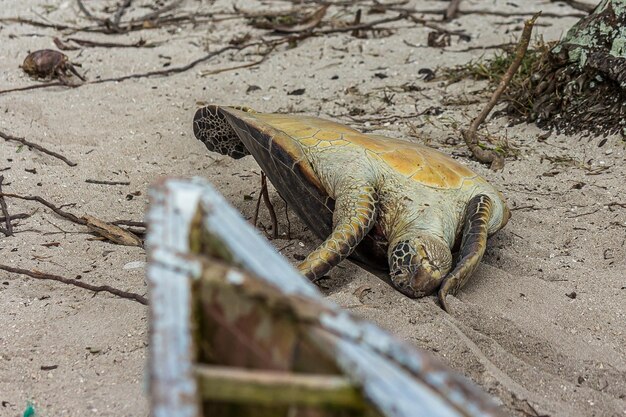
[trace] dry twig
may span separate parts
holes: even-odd
[[[83,0],[76,0],[79,8],[82,11],[86,18],[92,21],[96,22],[101,25],[106,26],[106,19],[99,18],[93,15],[86,7],[82,1]]]
[[[90,284],[74,279],[66,278],[61,276],[50,274],[35,270],[29,270],[13,267],[6,265],[0,264],[0,269],[8,272],[25,275],[34,278],[44,280],[51,280],[78,287],[92,291],[96,293],[105,292],[115,295],[119,297],[136,301],[144,305],[148,305],[148,300],[143,296],[139,294],[131,292],[127,292],[107,285],[102,285],[98,286]]]
[[[51,87],[58,86],[73,87],[77,87],[80,85],[69,85],[65,83],[54,81],[56,82],[43,83],[39,84],[35,84],[27,86],[8,89],[0,90],[0,95],[3,94],[13,92],[24,91]]]
[[[128,226],[135,227],[146,228],[147,226],[145,222],[126,220],[116,220],[109,223],[120,226]]]
[[[212,70],[201,71],[200,74],[202,76],[206,76],[218,74],[224,72],[240,69],[254,67],[260,65],[265,62],[275,48],[275,45],[271,45],[266,51],[261,54],[261,58],[259,60],[247,63],[229,67],[216,69]]]
[[[447,8],[444,13],[444,21],[448,21],[452,20],[457,16],[459,9],[459,7],[461,0],[450,0],[449,4]]]
[[[6,226],[6,229],[2,229],[2,232],[7,236],[13,235],[13,230],[11,222],[11,217],[8,211],[7,205],[5,199],[3,195],[1,195],[2,191],[2,184],[4,180],[4,176],[0,175],[0,208],[1,208]]]
[[[278,226],[277,217],[273,206],[270,200],[267,185],[267,179],[266,175],[262,170],[261,175],[261,189],[256,204],[255,210],[252,221],[253,224],[256,228],[257,224],[261,200],[263,200],[268,210],[272,224],[273,232],[273,238],[276,239],[278,238]]]
[[[502,78],[498,86],[487,104],[481,112],[472,122],[468,130],[463,130],[462,133],[466,144],[476,159],[483,163],[490,163],[493,170],[498,170],[503,168],[504,164],[504,157],[496,151],[482,148],[477,137],[477,129],[484,121],[491,111],[517,71],[524,57],[529,44],[533,26],[536,20],[541,13],[537,13],[531,19],[526,21],[520,40],[515,52],[515,56],[511,64]]]
[[[26,146],[30,148],[38,150],[43,153],[50,155],[57,158],[61,160],[70,166],[76,166],[77,164],[73,162],[68,160],[67,158],[60,154],[49,150],[39,145],[22,138],[11,135],[4,132],[0,131],[0,137],[8,141],[15,141],[21,143]]]
[[[283,44],[289,44],[312,37],[340,33],[359,31],[370,31],[383,30],[379,26],[383,24],[402,20],[408,18],[415,22],[441,31],[447,33],[459,36],[465,36],[462,32],[446,30],[423,19],[417,18],[406,13],[401,13],[396,16],[382,19],[360,24],[334,28],[318,29],[283,37],[276,40],[268,41],[261,40],[239,45],[229,45],[210,53],[187,64],[179,67],[174,67],[163,70],[153,71],[90,81],[79,85],[71,85],[72,89],[83,85],[104,83],[111,82],[118,82],[130,79],[136,79],[157,76],[166,76],[184,72],[193,68],[199,64],[207,61],[227,51],[232,50],[240,51],[247,48],[258,46],[265,46],[273,48]],[[56,82],[54,83],[40,84],[12,89],[4,90],[0,90],[0,94],[17,91],[21,91],[35,89],[64,85],[65,84]],[[250,63],[243,66],[237,66],[222,70],[217,70],[219,72],[251,66],[258,65],[258,63]]]
[[[41,204],[46,206],[58,215],[72,222],[82,225],[86,226],[87,222],[84,220],[79,218],[73,214],[65,211],[53,204],[47,201],[39,196],[24,196],[16,194],[10,193],[4,193],[0,192],[0,197],[6,197],[20,199],[30,201],[35,201]]]
[[[504,17],[516,17],[533,16],[538,12],[505,12],[497,10],[485,9],[472,9],[468,10],[458,10],[457,15],[470,15],[474,14]],[[389,10],[414,15],[444,15],[446,11],[445,9],[421,9],[398,7],[390,7]],[[541,12],[542,17],[558,18],[571,17],[581,18],[586,16],[586,14],[578,13],[561,13]]]
[[[252,220],[252,224],[255,228],[257,227],[258,219],[262,197],[262,193],[260,191],[256,202],[256,204],[255,209]],[[263,187],[263,182],[264,172],[261,172],[262,179],[261,180],[261,187]]]
[[[273,205],[270,200],[268,190],[267,183],[267,179],[266,175],[262,172],[262,181],[261,194],[263,198],[264,203],[268,210],[272,224],[273,229],[272,234],[273,239],[278,239],[278,223],[276,214]]]
[[[614,202],[610,202],[605,205],[609,208],[610,211],[614,211],[613,208],[614,207],[618,207],[626,209],[626,203]]]
[[[117,82],[126,80],[158,76],[165,76],[178,73],[181,73],[193,68],[199,64],[204,62],[229,50],[241,50],[252,46],[256,46],[262,44],[259,42],[253,42],[239,46],[229,45],[195,60],[183,66],[170,68],[163,70],[152,71],[144,73],[132,74],[125,76],[96,80],[86,83],[87,84],[96,84],[110,82]]]
[[[26,219],[30,217],[34,214],[34,212],[32,213],[20,213],[8,216],[8,220],[13,221],[13,220]],[[5,216],[1,217],[0,218],[0,223],[3,222],[7,221],[7,217],[3,217]]]
[[[4,17],[0,19],[0,23],[11,23],[26,24],[31,26],[45,28],[49,28],[57,30],[69,30],[80,31],[80,27],[75,27],[62,24],[43,22],[38,21],[30,19],[18,17]]]
[[[567,4],[571,7],[575,9],[583,11],[589,13],[593,12],[596,6],[592,4],[582,2],[575,0],[551,0],[551,2],[563,2]]]
[[[124,0],[119,6],[118,8],[111,19],[109,19],[110,24],[113,29],[119,32],[121,31],[120,24],[121,19],[126,10],[130,7],[132,0]]]
[[[100,180],[86,179],[85,181],[86,183],[104,185],[130,185],[130,182],[126,181],[112,181]]]
[[[172,2],[156,10],[138,18],[132,19],[130,23],[139,22],[143,25],[144,22],[154,21],[158,18],[163,14],[172,10],[178,7],[182,2],[182,0],[173,0]],[[154,23],[159,23],[158,21]]]
[[[115,222],[106,222],[92,216],[86,215],[80,218],[73,214],[63,210],[39,196],[25,196],[9,193],[4,193],[0,192],[0,198],[6,197],[20,199],[28,201],[35,201],[47,207],[60,216],[74,223],[87,227],[93,232],[101,236],[114,243],[118,244],[134,246],[142,246],[143,244],[136,235],[134,230],[124,230],[117,225],[131,225],[145,227],[145,224],[140,222],[133,222],[122,220]]]
[[[57,37],[53,37],[53,41],[59,50],[77,50],[82,48],[80,47],[92,47],[115,48],[153,48],[161,44],[156,42],[147,43],[145,40],[141,39],[139,41],[131,43],[109,42],[101,42],[78,38],[70,37],[67,38],[63,41]],[[80,46],[73,46],[67,43],[72,42]]]
[[[297,24],[292,26],[276,24],[272,25],[272,29],[277,32],[288,33],[297,33],[309,31],[313,29],[319,25],[325,15],[329,5],[323,5],[318,9],[308,16],[305,17],[302,21]]]
[[[193,68],[199,64],[209,60],[212,58],[230,50],[241,50],[249,47],[262,45],[264,42],[253,42],[239,46],[230,45],[210,53],[183,66],[170,68],[163,70],[151,71],[143,73],[139,73],[116,77],[95,80],[77,85],[69,85],[69,87],[75,88],[89,84],[97,84],[111,82],[118,82],[130,79],[136,79],[157,76],[167,76],[172,74],[181,73]],[[65,86],[66,84],[58,82],[52,82],[54,83],[37,84],[29,86],[4,90],[0,90],[0,94],[11,92],[20,91],[43,88],[55,86]]]

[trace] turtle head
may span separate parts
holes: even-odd
[[[417,298],[429,295],[437,291],[443,279],[450,270],[452,262],[452,255],[449,247],[441,238],[426,234],[421,234],[405,240],[401,240],[390,246],[389,255],[390,276],[392,283],[399,291],[412,298]]]

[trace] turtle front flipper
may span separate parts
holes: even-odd
[[[488,228],[493,209],[493,203],[490,197],[480,194],[471,199],[466,209],[464,230],[457,264],[452,272],[446,276],[441,285],[438,292],[439,301],[442,307],[445,311],[449,311],[446,301],[446,297],[448,293],[455,294],[461,287],[465,285],[471,275],[478,265],[482,258],[485,251],[488,235]]]
[[[216,152],[233,158],[238,159],[250,154],[241,140],[226,119],[219,106],[212,105],[198,109],[193,120],[193,128],[195,137],[206,145],[205,146],[211,151]],[[252,111],[243,107],[232,107],[243,111]]]
[[[316,281],[325,275],[334,267],[350,255],[375,224],[378,210],[378,194],[376,190],[370,183],[363,181],[346,181],[344,186],[338,188],[333,217],[334,228],[330,236],[298,266],[299,271],[312,281]]]

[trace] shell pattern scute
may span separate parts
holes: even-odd
[[[422,145],[382,136],[364,134],[347,126],[327,120],[313,117],[276,114],[253,113],[250,117],[287,135],[273,140],[272,152],[278,152],[280,159],[289,158],[300,160],[304,148],[312,152],[316,149],[341,152],[342,147],[349,146],[362,148],[374,163],[383,162],[394,171],[425,186],[440,189],[458,189],[472,185],[475,181],[466,180],[478,178],[475,173],[458,162],[440,152]]]
[[[333,146],[333,142],[331,141],[323,140],[318,143],[317,148],[324,148],[328,147]]]
[[[317,139],[327,141],[334,141],[338,140],[342,138],[343,134],[339,132],[330,130],[320,130],[314,137]]]
[[[477,174],[446,155],[421,145],[378,136],[369,142],[359,139],[358,144],[366,148],[369,156],[380,160],[397,173],[429,187],[441,189],[459,189],[468,185],[467,180],[477,178]]]
[[[373,140],[366,135],[359,132],[355,132],[353,133],[345,134],[343,139],[355,145],[378,154],[389,151],[392,149],[384,142]]]
[[[315,138],[316,137],[310,137],[312,138],[308,138],[299,140],[300,144],[306,147],[316,147],[320,142],[320,140]]]
[[[313,117],[276,114],[256,113],[255,118],[260,121],[268,124],[292,137],[297,140],[303,139],[314,136],[322,132],[338,139],[338,136],[347,133],[359,133],[359,132],[347,126],[334,122]],[[320,139],[329,140],[332,138],[321,138]]]

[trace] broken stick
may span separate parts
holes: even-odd
[[[477,134],[477,129],[485,120],[495,105],[517,71],[524,57],[528,47],[534,23],[542,12],[537,12],[531,19],[526,21],[520,40],[516,49],[514,59],[504,75],[489,101],[485,107],[481,112],[472,122],[468,130],[463,130],[462,134],[466,144],[476,159],[483,163],[490,163],[491,170],[498,170],[503,168],[504,164],[504,157],[499,153],[490,149],[485,149],[480,145]]]
[[[23,138],[18,137],[8,134],[4,132],[0,131],[0,137],[8,141],[15,141],[21,143],[26,146],[30,148],[38,150],[43,153],[50,155],[61,160],[70,166],[76,166],[77,164],[69,160],[65,157],[56,152],[47,149],[35,143],[29,141]],[[59,84],[57,83],[51,83],[54,84]]]
[[[444,21],[448,21],[452,20],[457,16],[461,0],[450,0],[449,4],[447,8],[444,13]]]
[[[61,282],[65,284],[72,285],[92,291],[96,293],[101,292],[107,292],[122,298],[124,298],[139,302],[144,305],[148,304],[148,299],[139,294],[125,291],[106,285],[97,286],[80,281],[75,279],[67,278],[61,276],[50,274],[35,270],[28,270],[0,264],[0,269],[8,272],[25,275],[34,278],[44,280],[51,280]]]
[[[30,201],[35,201],[47,207],[60,216],[74,223],[87,227],[96,234],[103,237],[112,242],[117,244],[131,246],[143,246],[142,240],[133,232],[124,229],[112,223],[103,221],[92,216],[86,215],[80,218],[73,214],[63,210],[39,196],[25,196],[9,193],[4,193],[0,191],[0,199],[6,197],[20,199]],[[129,225],[130,221],[120,221],[119,223],[123,225]],[[141,226],[145,223],[136,222],[136,226]]]
[[[141,239],[134,234],[118,226],[108,223],[89,215],[86,215],[81,218],[86,221],[86,225],[90,230],[99,235],[114,243],[126,246],[137,246],[142,247],[143,243]]]
[[[13,231],[11,221],[11,217],[8,211],[7,205],[5,199],[3,195],[1,195],[2,191],[2,184],[4,180],[4,176],[0,175],[0,205],[6,226],[6,229],[2,229],[2,232],[7,236],[13,235]]]

